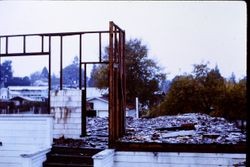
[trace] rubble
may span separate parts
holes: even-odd
[[[184,114],[175,116],[164,116],[153,118],[127,119],[127,128],[126,135],[119,141],[126,142],[138,142],[138,137],[140,137],[140,142],[148,142],[171,143],[208,144],[216,143],[217,144],[233,144],[242,143],[246,142],[246,131],[242,131],[236,127],[236,124],[227,121],[223,118],[216,117],[212,117],[208,115],[199,113],[188,113]]]
[[[213,117],[205,114],[197,113],[189,113],[180,115],[172,116],[164,116],[153,118],[141,118],[137,119],[130,117],[126,117],[126,131],[125,136],[118,140],[125,142],[136,142],[143,143],[150,142],[163,143],[196,144],[229,144],[246,143],[246,131],[242,131],[238,128],[237,128],[235,123],[229,122],[223,118]],[[74,142],[68,139],[64,139],[66,144],[64,145],[85,147],[106,148],[108,147],[108,118],[101,118],[98,117],[94,118],[87,118],[87,132],[88,136]],[[63,144],[62,139],[57,139],[53,142],[58,145]]]

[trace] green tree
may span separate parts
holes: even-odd
[[[29,77],[25,76],[26,77],[21,78],[23,77],[14,77],[7,82],[6,83],[6,87],[9,86],[30,86],[31,83]]]
[[[199,64],[194,66],[193,73],[189,75],[184,75],[178,76],[173,79],[168,93],[167,94],[163,103],[156,107],[151,111],[151,115],[156,115],[175,114],[189,112],[201,112],[209,114],[215,110],[219,110],[218,106],[223,98],[225,89],[224,79],[221,75],[217,66],[213,69],[208,68],[207,64]]]
[[[65,84],[69,86],[76,86],[78,81],[79,81],[79,66],[78,57],[76,56],[73,61],[72,64],[69,65],[64,68],[63,69],[63,84]]]
[[[45,66],[42,70],[42,71],[40,76],[45,79],[48,79],[49,73],[47,68]]]
[[[221,116],[226,118],[230,120],[241,119],[246,119],[247,115],[247,109],[246,104],[247,106],[246,89],[246,77],[237,82],[233,83],[232,84],[231,80],[228,81],[226,85],[225,95],[221,102],[220,106],[219,104],[220,109],[216,116]]]
[[[48,77],[49,73],[47,68],[46,67],[42,67],[44,68],[40,71],[37,71],[31,74],[30,77],[30,81],[32,85],[36,82],[36,81],[41,80],[45,82],[48,82]]]
[[[94,75],[97,69],[97,67],[94,63],[90,76],[90,77],[88,81],[88,86],[91,87],[95,87],[96,85],[94,77]]]
[[[63,84],[64,84],[70,87],[77,87],[79,83],[79,60],[78,56],[75,56],[73,60],[72,64],[69,65],[64,68],[63,69]],[[82,78],[83,80],[84,71],[83,69],[82,72]],[[84,83],[83,81],[82,83]]]
[[[13,61],[7,60],[3,62],[0,67],[0,85],[6,86],[6,83],[12,79],[13,77],[12,62]]]
[[[213,110],[214,110],[218,109],[216,108],[220,102],[224,95],[225,88],[224,79],[221,75],[219,71],[218,66],[215,66],[215,68],[210,70],[207,66],[207,64],[202,64],[198,65],[194,65],[194,69],[193,71],[196,82],[197,91],[196,96],[197,100],[199,100],[199,103],[202,111],[208,114]]]
[[[181,113],[192,112],[194,112],[194,110],[198,111],[199,110],[195,96],[196,96],[197,89],[196,85],[195,80],[192,75],[179,75],[181,76],[176,76],[172,81],[170,87],[170,88],[163,102],[157,106],[156,106],[152,109],[150,114],[151,116],[166,115],[173,115]]]
[[[151,107],[155,102],[157,98],[154,93],[160,90],[159,86],[161,85],[161,82],[165,80],[166,74],[162,73],[161,69],[156,62],[148,57],[148,49],[146,45],[142,44],[141,40],[135,39],[128,40],[125,45],[125,57],[126,69],[127,93],[126,91],[127,99],[128,103],[134,103],[136,97],[138,97],[140,102],[144,106]],[[104,88],[108,86],[108,70],[107,66],[102,65],[97,67],[96,71],[94,72],[93,77],[98,88]],[[108,50],[106,47],[106,53],[103,58],[107,60]]]

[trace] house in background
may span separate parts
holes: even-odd
[[[95,112],[92,114],[98,117],[108,117],[108,113],[109,105],[108,99],[104,97],[93,97],[88,99],[87,100],[87,108],[89,112]],[[92,115],[91,113],[90,115]]]
[[[9,95],[8,94],[8,88],[0,88],[0,100],[8,100]]]
[[[48,87],[46,86],[9,86],[8,89],[8,99],[15,98],[13,97],[20,96],[25,97],[33,99],[37,101],[46,101],[44,100],[48,98]]]
[[[109,107],[109,103],[108,98],[104,97],[93,97],[88,99],[87,100],[87,108],[89,116],[106,117],[110,116],[109,115],[109,111],[108,113]],[[136,110],[135,105],[130,105],[132,104],[128,105],[127,104],[126,111],[126,117],[131,117],[136,118]]]

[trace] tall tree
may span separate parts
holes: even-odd
[[[63,69],[63,84],[64,84],[70,87],[77,87],[79,82],[79,60],[78,56],[75,56],[72,62],[73,63],[69,65],[64,68]],[[84,71],[83,69],[82,72],[82,78],[83,80]],[[84,83],[83,81],[82,83]]]
[[[225,118],[233,120],[238,119],[242,119],[246,118],[247,109],[246,108],[246,78],[244,78],[238,82],[227,81],[220,74],[218,66],[212,69],[208,68],[207,64],[199,64],[194,66],[193,74],[177,76],[172,80],[170,88],[163,102],[159,105],[153,108],[150,113],[151,116],[168,115],[189,112],[197,112],[209,114],[215,116],[221,116]]]
[[[10,80],[12,79],[13,75],[12,65],[12,61],[8,60],[7,60],[3,62],[0,67],[0,85],[6,86],[5,84]]]
[[[132,39],[127,41],[125,45],[125,55],[126,71],[127,91],[126,93],[127,97],[127,101],[132,104],[137,96],[141,104],[145,106],[151,107],[155,102],[157,98],[154,93],[160,90],[161,82],[165,80],[166,74],[162,73],[161,69],[156,62],[148,57],[148,49],[146,45],[142,44],[141,40],[136,39]],[[98,88],[103,88],[108,86],[108,70],[107,66],[98,66],[96,70],[93,75],[96,84]],[[106,47],[106,53],[104,56],[107,60],[108,50]]]
[[[47,79],[48,79],[49,73],[47,68],[45,66],[42,70],[41,75],[42,78]]]
[[[94,63],[92,70],[90,74],[90,77],[88,81],[88,86],[91,87],[95,87],[96,85],[94,77],[94,75],[97,69],[97,67]]]
[[[197,99],[199,99],[202,110],[203,111],[208,114],[213,110],[214,110],[217,105],[218,102],[219,104],[222,97],[223,99],[223,93],[225,89],[224,79],[221,75],[219,71],[218,67],[216,64],[215,68],[210,70],[207,65],[208,64],[201,64],[199,65],[194,65],[194,69],[193,73],[196,80],[197,92],[196,97],[197,95]]]

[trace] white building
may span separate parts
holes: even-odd
[[[8,88],[0,88],[0,100],[8,100],[8,96],[9,98],[8,93]]]
[[[8,89],[8,99],[10,99],[17,96],[21,96],[26,97],[39,101],[44,101],[47,97],[48,99],[48,87],[46,86],[9,86]]]
[[[87,99],[88,104],[92,107],[89,107],[96,112],[96,116],[101,117],[108,117],[108,115],[109,103],[107,99],[99,97],[95,97]]]

